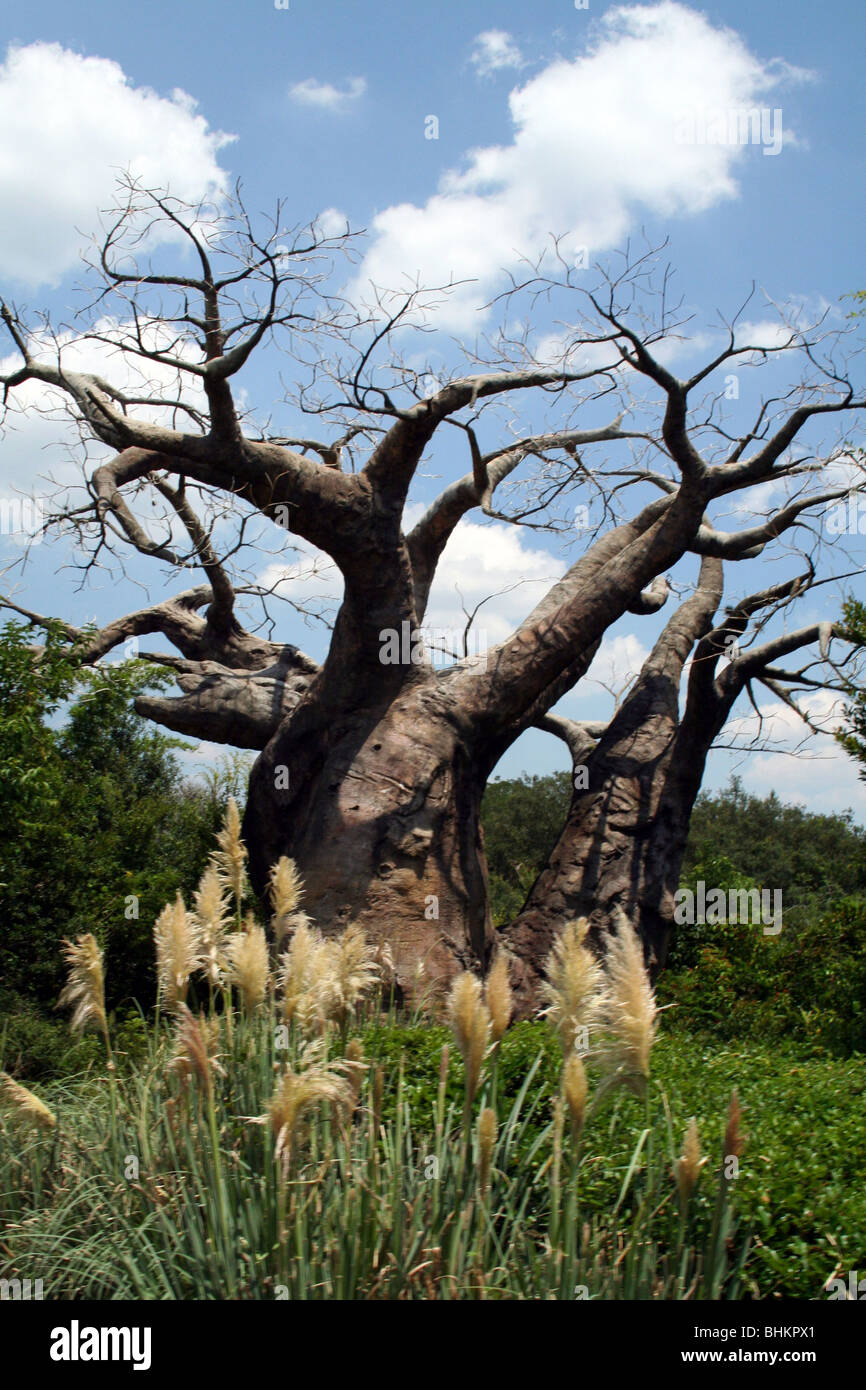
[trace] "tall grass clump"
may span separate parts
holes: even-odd
[[[146,1058],[133,1064],[112,1041],[104,1006],[101,952],[92,936],[67,947],[72,1027],[96,1026],[104,1035],[110,1066],[35,1093],[0,1073],[0,1209],[5,1277],[42,1277],[47,1297],[73,1299],[379,1299],[718,1298],[738,1295],[746,1249],[732,1206],[732,1169],[744,1145],[736,1095],[726,1121],[719,1172],[711,1174],[694,1121],[677,1120],[650,1072],[659,1019],[636,935],[623,920],[601,958],[591,949],[587,922],[568,923],[548,960],[543,1023],[509,1026],[514,1007],[506,955],[497,956],[486,981],[467,971],[453,980],[442,1018],[394,1024],[389,971],[356,924],[337,938],[324,935],[301,909],[303,888],[295,866],[284,858],[271,871],[267,930],[250,910],[239,815],[232,805],[190,911],[179,897],[161,911],[154,932],[161,1003],[147,1027]],[[418,1033],[439,1050],[438,1072],[427,1092],[410,1055]],[[599,1165],[604,1162],[608,1189],[599,1195]]]

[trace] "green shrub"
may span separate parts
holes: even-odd
[[[685,930],[658,985],[660,1003],[671,1006],[671,1026],[725,1040],[791,1037],[814,1047],[844,1054],[866,1051],[866,902],[860,898],[842,900],[802,921],[783,919],[783,930],[776,936],[764,936],[760,926],[745,924],[705,924]]]

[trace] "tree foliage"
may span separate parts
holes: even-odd
[[[862,765],[860,776],[866,781],[866,689],[860,684],[850,681],[846,687],[850,702],[846,709],[846,724],[836,735],[838,741],[852,757]],[[854,641],[862,644],[866,639],[866,604],[849,596],[843,607],[843,616],[846,634]]]
[[[178,888],[191,893],[221,816],[226,790],[217,776],[207,788],[186,785],[178,752],[186,745],[148,726],[131,708],[135,696],[166,681],[163,673],[138,660],[93,671],[82,670],[51,631],[39,653],[27,644],[22,626],[8,623],[0,635],[0,747],[6,771],[0,785],[0,805],[5,831],[0,843],[0,893],[4,929],[0,935],[0,1004],[2,1011],[47,1008],[56,997],[63,974],[61,941],[82,932],[94,932],[107,952],[110,1009],[137,1000],[146,1006],[153,997],[151,933],[156,912]]]

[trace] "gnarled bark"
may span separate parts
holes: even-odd
[[[366,703],[323,717],[315,701],[307,701],[275,734],[254,768],[244,824],[253,881],[263,889],[269,868],[282,853],[291,856],[303,869],[306,905],[323,931],[336,932],[355,920],[371,938],[390,947],[398,986],[406,994],[444,984],[458,967],[468,968],[486,961],[492,940],[485,861],[479,818],[482,784],[469,724],[456,717],[453,705],[426,672],[407,682],[396,698],[371,709]]]

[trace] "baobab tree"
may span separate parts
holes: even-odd
[[[584,845],[620,833],[599,808],[599,788],[621,786],[625,742],[637,729],[657,761],[656,731],[676,745],[647,802],[659,858],[647,851],[641,890],[629,898],[650,948],[657,948],[671,879],[687,826],[692,784],[745,666],[733,662],[707,684],[711,660],[694,662],[685,714],[677,719],[675,693],[689,644],[718,640],[706,627],[720,598],[721,571],[777,545],[858,483],[838,474],[845,441],[818,445],[809,424],[864,409],[844,366],[842,336],[823,325],[786,324],[770,347],[726,324],[717,353],[683,380],[665,364],[685,327],[652,251],[600,270],[590,289],[558,252],[502,297],[503,325],[437,377],[418,353],[447,289],[370,290],[369,303],[338,296],[334,258],[352,252],[351,237],[327,238],[317,224],[287,233],[278,214],[260,235],[241,208],[192,208],[130,182],[91,259],[96,292],[73,326],[51,325],[3,304],[2,317],[17,360],[1,379],[7,412],[62,399],[96,456],[85,462],[80,489],[57,495],[44,525],[72,534],[87,575],[132,550],[168,570],[197,570],[199,582],[97,628],[65,627],[86,662],[95,662],[131,639],[159,633],[175,650],[146,653],[175,674],[180,696],[141,696],[138,712],[179,733],[257,750],[244,822],[253,886],[263,893],[272,863],[288,853],[304,875],[307,908],[326,932],[358,920],[372,937],[389,941],[399,986],[410,987],[420,961],[433,981],[487,960],[494,945],[479,808],[485,783],[504,752],[530,727],[551,727],[551,710],[587,672],[608,628],[625,614],[650,615],[666,604],[671,569],[692,555],[702,559],[701,581],[665,631],[632,695],[593,747],[590,801],[575,804],[564,832],[589,891],[608,905],[625,892],[618,868],[606,886]],[[565,533],[575,496],[588,497],[603,515],[597,526],[580,528],[567,568],[509,637],[485,651],[438,667],[419,640],[435,576],[454,530],[470,513]],[[331,560],[341,575],[343,594],[321,664],[278,638],[273,604],[282,596],[260,574],[263,553],[293,556],[297,538]],[[532,978],[540,943],[587,896],[572,878],[563,891],[561,854],[507,935]],[[293,371],[280,418],[316,421],[291,437],[248,411],[236,383],[276,343]],[[782,359],[800,373],[760,403],[750,424],[731,425],[721,375]],[[465,452],[466,472],[448,484],[410,528],[404,520],[413,480],[449,445]],[[719,524],[727,501],[742,496],[750,524],[729,531]],[[540,338],[526,324],[563,305],[566,325]],[[34,622],[45,621],[14,596],[5,604]],[[784,499],[759,514],[755,497]]]

